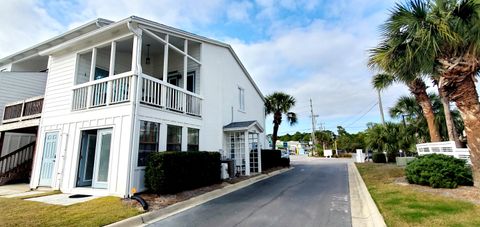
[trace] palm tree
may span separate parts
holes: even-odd
[[[480,188],[480,104],[475,82],[480,66],[480,1],[474,0],[412,0],[402,4],[397,4],[391,11],[391,15],[382,28],[383,32],[383,39],[374,53],[378,59],[384,59],[379,66],[388,68],[388,63],[395,62],[396,57],[400,59],[396,66],[402,65],[404,67],[394,67],[400,72],[404,69],[421,74],[437,75],[438,85],[444,92],[444,96],[455,103],[462,115],[473,167],[474,185]]]
[[[425,142],[429,140],[429,134],[427,128],[427,122],[425,118],[422,113],[422,109],[413,96],[401,96],[396,102],[393,107],[390,108],[389,113],[392,118],[402,119],[405,125],[408,123],[409,126],[413,126],[413,133],[419,138],[421,142]],[[446,140],[449,139],[449,135],[446,118],[447,114],[443,112],[445,112],[444,107],[442,101],[441,102],[442,97],[434,93],[430,93],[429,95],[435,115],[435,123],[440,133],[442,140]],[[459,116],[458,110],[451,110],[450,113],[452,120],[452,124],[455,124],[454,129],[457,130],[457,124],[460,131],[456,131],[455,134],[459,133],[463,127],[463,123]]]
[[[276,143],[278,136],[278,131],[279,127],[282,122],[282,116],[286,114],[287,122],[291,125],[297,124],[297,117],[295,113],[290,111],[295,105],[295,98],[285,93],[281,92],[275,92],[269,95],[265,99],[265,108],[266,114],[273,114],[273,125],[274,123],[272,138],[272,145],[275,150]]]
[[[450,101],[445,92],[444,89],[439,86],[438,85],[438,81],[434,80],[434,81],[437,85],[439,94],[440,97],[439,97],[442,104],[445,117],[445,121],[447,129],[449,141],[454,141],[457,148],[460,148],[461,146],[457,132],[454,122],[454,121],[450,107]]]
[[[430,140],[430,136],[428,130],[427,122],[422,112],[422,109],[413,96],[401,96],[396,102],[393,107],[389,108],[389,113],[392,118],[402,119],[404,126],[409,125],[413,134],[418,138],[420,142],[426,142]]]
[[[393,74],[378,74],[373,77],[372,83],[374,88],[380,91],[385,89],[390,86],[394,83],[398,81],[406,84],[410,91],[414,96],[417,102],[420,104],[428,126],[430,137],[431,142],[437,142],[441,141],[440,135],[435,123],[435,117],[431,102],[426,91],[426,86],[424,82],[421,78],[410,76],[397,76]],[[375,66],[375,61],[371,59],[371,64]]]
[[[375,124],[369,123],[368,127],[365,131],[365,142],[367,147],[377,152],[387,152],[387,155],[390,160],[393,160],[400,149],[406,152],[410,151],[415,143],[415,136],[408,132],[407,128],[403,125],[390,122],[386,122],[385,124]]]

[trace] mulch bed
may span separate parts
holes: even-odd
[[[412,184],[409,184],[405,177],[401,177],[396,179],[394,183],[400,185],[413,188],[418,191],[425,192],[452,198],[466,201],[471,202],[475,204],[480,205],[480,188],[469,186],[460,186],[454,189],[440,188],[432,188],[428,186],[424,186]]]

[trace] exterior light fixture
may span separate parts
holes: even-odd
[[[149,65],[150,63],[150,58],[149,54],[150,44],[145,45],[147,46],[147,58],[146,56],[145,64]]]

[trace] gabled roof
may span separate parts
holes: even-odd
[[[40,52],[68,41],[76,37],[90,32],[110,24],[114,22],[109,20],[98,18],[74,29],[68,31],[62,34],[52,38],[33,46],[0,59],[0,66],[14,62],[20,60],[36,56],[38,56]]]
[[[251,127],[256,126],[259,130],[261,132],[265,131],[257,121],[243,121],[241,122],[233,122],[223,127],[223,130],[226,131],[245,131],[250,129]]]
[[[228,49],[264,102],[265,99],[262,93],[231,46],[225,43],[198,35],[179,29],[156,22],[135,16],[131,16],[120,21],[114,22],[100,18],[75,29],[69,31],[59,36],[53,38],[37,45],[4,58],[0,60],[0,65],[4,65],[23,58],[33,55],[48,55],[62,49],[64,49],[80,41],[125,24],[136,23],[146,26],[168,31],[170,33],[177,35],[183,36],[187,38],[223,47]],[[95,29],[86,30],[96,25]]]

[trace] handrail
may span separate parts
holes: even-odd
[[[30,102],[39,100],[44,98],[44,97],[42,94],[41,96],[37,96],[28,98],[26,99],[13,102],[12,102],[5,104],[5,107],[13,106],[24,103],[25,102]]]
[[[110,81],[121,78],[128,77],[134,75],[133,71],[129,71],[123,73],[111,76],[96,80],[87,82],[73,86],[72,89],[73,90],[80,88],[86,87],[97,84]]]
[[[15,102],[10,103],[5,105],[3,115],[2,117],[3,123],[7,123],[16,121],[20,121],[35,118],[40,117],[42,112],[43,106],[43,96],[38,96],[36,97],[30,98],[23,100]]]
[[[33,155],[35,148],[36,141],[34,141],[8,154],[1,158],[0,159],[0,177],[5,174],[17,168],[21,165],[25,163],[27,163],[33,160]]]
[[[0,157],[0,162],[7,158],[12,156],[21,151],[35,144],[37,142],[35,141],[34,141],[30,143],[13,151],[6,155],[2,157]]]
[[[161,84],[165,86],[169,87],[173,89],[178,90],[186,94],[199,98],[203,100],[204,98],[198,94],[192,92],[177,86],[173,85],[169,83],[167,83],[162,80],[160,80],[154,77],[142,73],[141,76],[145,78]]]

